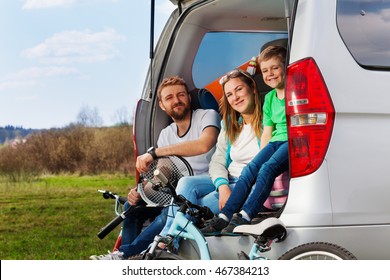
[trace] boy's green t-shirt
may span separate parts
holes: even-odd
[[[285,108],[285,98],[281,100],[277,98],[276,90],[274,89],[266,94],[264,103],[263,108],[263,126],[274,126],[275,128],[272,133],[272,137],[270,142],[281,141],[288,141],[287,130]]]

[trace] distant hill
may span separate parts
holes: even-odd
[[[23,138],[27,136],[28,134],[39,131],[38,129],[26,129],[22,127],[16,127],[9,125],[8,126],[2,127],[0,127],[0,144],[4,144],[7,141],[9,141],[16,138]]]

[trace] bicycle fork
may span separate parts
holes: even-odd
[[[171,252],[175,250],[171,246],[173,243],[173,239],[179,237],[186,239],[194,240],[196,243],[200,252],[200,258],[203,260],[210,260],[211,256],[209,250],[207,241],[197,227],[192,222],[187,219],[183,213],[179,211],[176,214],[173,223],[168,232],[167,236],[165,237],[158,235],[155,237],[153,242],[146,254],[145,259],[153,259],[157,247],[160,242],[168,245]]]

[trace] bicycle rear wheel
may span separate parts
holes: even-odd
[[[313,242],[311,243],[307,243],[296,247],[290,250],[281,256],[278,260],[356,260],[355,256],[343,247],[331,243],[321,242]]]

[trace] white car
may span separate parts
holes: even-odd
[[[283,242],[272,244],[272,250],[264,254],[274,260],[297,246],[300,253],[315,250],[319,243],[324,254],[337,255],[337,251],[347,251],[359,259],[390,259],[390,162],[390,13],[390,1],[372,0],[191,0],[177,1],[171,0],[178,7],[172,14],[165,27],[156,46],[141,98],[137,106],[134,125],[134,138],[138,154],[144,153],[149,147],[155,145],[159,133],[170,121],[157,105],[156,88],[163,78],[170,75],[179,75],[185,79],[194,96],[203,88],[208,89],[217,101],[222,93],[213,87],[220,77],[230,70],[246,63],[266,44],[285,44],[288,50],[286,85],[286,111],[288,122],[290,166],[290,184],[287,202],[277,213],[279,218],[287,227],[288,236]],[[208,237],[212,257],[216,259],[227,259],[236,258],[237,249],[246,251],[251,245],[250,236],[235,237]],[[198,106],[210,106],[200,95]],[[192,249],[184,244],[182,253],[196,256],[184,251]],[[269,90],[260,86],[261,92]]]

